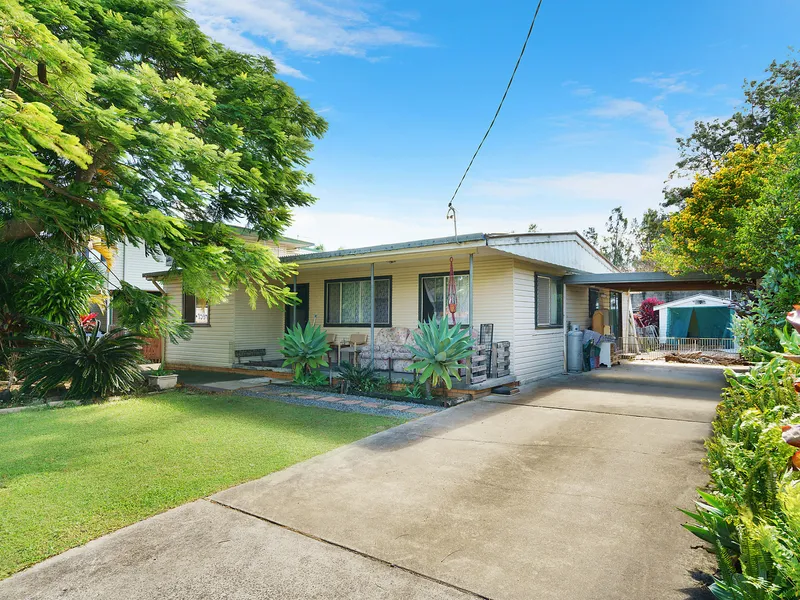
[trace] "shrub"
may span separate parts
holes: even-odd
[[[285,358],[283,366],[291,366],[295,372],[295,379],[321,366],[328,366],[326,355],[330,348],[326,338],[326,333],[316,325],[308,324],[304,327],[297,323],[293,328],[289,329],[279,341],[281,352]]]
[[[343,381],[345,393],[349,392],[358,393],[368,393],[376,391],[382,387],[382,381],[371,367],[355,365],[348,362],[342,362],[338,367],[340,379]]]
[[[71,323],[74,315],[88,313],[91,297],[100,293],[105,282],[103,275],[85,259],[74,259],[41,271],[30,278],[19,290],[20,312],[64,325]]]
[[[652,325],[658,326],[659,322],[658,314],[655,312],[654,307],[663,304],[662,301],[654,297],[650,297],[643,300],[640,306],[638,314],[638,320],[642,327],[646,327]]]
[[[410,398],[417,399],[421,399],[428,398],[428,391],[426,385],[422,382],[418,381],[414,381],[414,382],[407,384],[405,390],[405,396]]]
[[[800,403],[795,385],[799,366],[772,352],[770,361],[757,364],[748,374],[738,375],[728,372],[729,387],[724,390],[713,426],[713,436],[706,443],[713,490],[709,493],[701,493],[702,500],[696,503],[696,512],[685,512],[695,522],[684,526],[709,544],[717,559],[720,572],[710,590],[719,600],[786,599],[800,597],[800,475],[791,461],[797,450],[783,438],[782,430],[800,423]],[[786,352],[795,353],[800,347],[800,335],[795,331],[774,333]]]
[[[66,399],[96,399],[116,393],[128,392],[144,379],[139,366],[143,359],[140,352],[142,340],[140,336],[121,329],[115,329],[103,336],[96,326],[89,334],[83,331],[76,319],[71,327],[43,321],[53,337],[29,335],[25,338],[30,345],[20,349],[21,357],[16,366],[23,382],[20,391],[24,393],[32,392],[43,398],[49,391],[66,382],[71,382]]]
[[[310,373],[305,373],[294,379],[295,384],[308,387],[318,387],[326,385],[329,381],[328,376],[319,371],[313,371]]]
[[[412,354],[414,362],[408,366],[407,370],[415,371],[420,374],[419,382],[424,383],[430,380],[433,386],[437,386],[442,381],[448,390],[452,388],[452,379],[461,380],[457,370],[465,365],[459,365],[459,361],[469,358],[473,352],[473,346],[470,331],[457,325],[450,326],[445,318],[419,324],[420,333],[414,331],[413,335],[416,345],[406,345]]]

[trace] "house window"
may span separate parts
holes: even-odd
[[[450,278],[448,273],[442,274],[428,274],[420,276],[420,321],[425,322],[444,317],[450,317],[449,304],[449,290]],[[456,322],[462,324],[468,324],[470,319],[469,310],[469,273],[455,273],[455,279],[456,295],[457,303],[455,315]]]
[[[563,325],[563,284],[560,278],[535,274],[535,323],[536,327],[559,327]]]
[[[183,321],[188,324],[205,326],[210,325],[210,306],[206,300],[197,298],[193,295],[189,294],[183,294]]]
[[[360,279],[331,280],[325,281],[325,326],[370,326],[371,288],[369,277]],[[391,326],[391,277],[375,277],[375,316],[374,321],[376,326]]]

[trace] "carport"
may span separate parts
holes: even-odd
[[[736,274],[738,281],[734,282],[720,279],[719,277],[701,273],[691,273],[675,276],[665,272],[620,272],[618,273],[603,273],[597,274],[581,273],[564,276],[564,283],[570,285],[580,285],[592,287],[601,287],[623,292],[646,291],[682,291],[728,289],[740,290],[755,287],[756,283],[756,277]]]

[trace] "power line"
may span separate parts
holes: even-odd
[[[542,4],[543,0],[539,0],[524,42],[509,80],[500,102],[488,128],[474,153],[459,182],[448,204],[448,214],[453,208],[453,202],[474,162],[476,158],[493,127],[503,106],[515,76],[524,54]]]

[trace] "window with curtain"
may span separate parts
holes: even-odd
[[[560,278],[536,274],[535,277],[535,323],[536,327],[559,327],[563,325],[563,284]]]
[[[189,294],[183,294],[183,309],[182,314],[184,323],[195,325],[210,325],[210,308],[208,302],[203,299],[197,298],[193,295]]]
[[[330,280],[325,282],[325,326],[370,326],[371,292],[370,278],[358,278],[360,279]],[[391,277],[375,277],[375,326],[391,326]]]
[[[450,279],[449,274],[420,275],[420,320],[424,322],[430,321],[434,318],[450,317],[449,306],[449,285]],[[456,273],[455,278],[457,305],[455,315],[456,322],[465,325],[469,323],[469,273]]]

